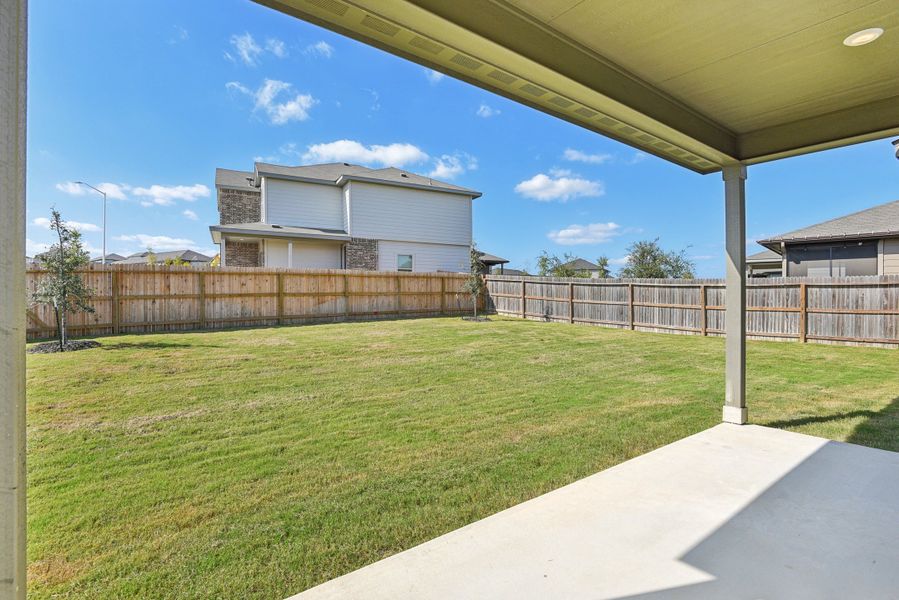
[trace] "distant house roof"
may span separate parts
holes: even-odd
[[[765,249],[765,250],[752,254],[746,257],[746,262],[750,264],[774,262],[780,262],[782,259],[782,255],[770,249]]]
[[[191,263],[198,263],[202,264],[209,263],[213,258],[194,251],[185,249],[181,250],[161,252],[153,252],[157,263],[161,263],[170,259],[179,259]],[[117,262],[117,264],[147,264],[148,250],[130,255]]]
[[[350,237],[345,230],[300,227],[256,222],[254,223],[247,223],[223,225],[214,225],[209,227],[214,243],[220,243],[222,234],[251,237],[300,238],[343,241],[349,241]]]
[[[506,259],[493,255],[486,253],[481,253],[480,259],[485,265],[489,266],[498,265],[502,264],[502,265],[506,264],[511,261]]]
[[[562,267],[578,271],[594,271],[599,269],[599,266],[593,263],[586,260],[579,258],[573,260],[563,264]]]
[[[526,271],[518,269],[510,268],[503,268],[503,272],[498,274],[504,275],[515,276],[527,276],[528,274]]]
[[[388,183],[402,186],[461,194],[479,197],[481,192],[393,167],[374,169],[348,163],[331,163],[315,165],[287,166],[256,162],[254,172],[238,171],[223,169],[216,169],[216,187],[222,187],[255,189],[260,183],[259,176],[268,176],[341,186],[348,181],[359,181],[377,183]]]
[[[899,201],[894,201],[857,212],[759,241],[758,243],[773,249],[782,242],[787,243],[821,241],[829,241],[859,239],[873,239],[899,235]]]
[[[114,253],[110,253],[106,255],[106,263],[114,262],[118,262],[123,260],[127,257]],[[98,257],[91,260],[92,263],[102,263],[102,257]]]

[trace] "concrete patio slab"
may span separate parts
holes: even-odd
[[[899,599],[899,454],[757,426],[722,424],[509,509],[294,596],[294,600],[356,599],[429,600],[489,598],[516,599],[738,599]]]

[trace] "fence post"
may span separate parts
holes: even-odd
[[[440,314],[445,316],[446,312],[446,277],[442,275],[440,277]]]
[[[705,284],[700,284],[700,299],[701,321],[701,336],[707,336],[707,289]]]
[[[629,282],[628,287],[628,315],[629,329],[633,330],[635,329],[634,318],[634,284]]]
[[[206,294],[205,290],[206,284],[206,271],[198,271],[198,286],[199,296],[198,300],[199,304],[198,309],[200,325],[200,329],[207,329],[206,316]]]
[[[284,314],[283,307],[283,275],[280,271],[276,273],[277,287],[277,322],[279,325],[283,324],[283,318]]]
[[[569,286],[569,323],[574,324],[574,283],[570,281]]]
[[[401,278],[398,274],[395,278],[396,286],[396,314],[401,316],[402,312],[402,301],[401,282]]]
[[[799,341],[803,343],[807,342],[807,288],[805,283],[801,283],[799,288],[800,294],[800,307],[799,330]]]
[[[120,318],[119,295],[119,281],[117,269],[113,268],[111,272],[111,306],[112,326],[113,334],[117,334],[120,333]]]
[[[524,278],[522,278],[521,283],[521,317],[526,319],[526,294],[525,296],[526,283]]]
[[[348,319],[351,313],[350,308],[349,276],[347,273],[344,273],[343,280],[344,311],[345,319]]]

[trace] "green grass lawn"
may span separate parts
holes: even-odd
[[[449,318],[215,332],[102,338],[103,348],[65,354],[28,356],[29,529],[30,598],[282,598],[720,422],[723,391],[723,340],[503,319],[478,324]],[[752,422],[899,451],[899,353],[886,349],[750,342],[748,392]]]

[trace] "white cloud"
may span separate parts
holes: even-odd
[[[556,172],[555,177],[540,173],[527,180],[521,182],[515,186],[515,191],[523,196],[541,201],[552,201],[556,200],[564,202],[570,199],[578,197],[596,197],[604,195],[604,187],[602,182],[589,180]]]
[[[551,231],[546,235],[549,239],[560,245],[574,245],[597,244],[607,242],[616,236],[620,234],[620,226],[612,221],[608,223],[592,223],[584,225],[577,224],[573,224],[563,229]]]
[[[636,164],[642,162],[649,157],[649,154],[638,150],[628,162],[631,165]]]
[[[591,164],[603,164],[613,159],[613,154],[604,153],[598,154],[589,154],[582,151],[568,148],[563,152],[563,158],[568,161],[581,162]]]
[[[445,78],[445,74],[431,69],[425,69],[425,75],[429,83],[433,85],[437,84]]]
[[[266,50],[278,58],[285,58],[288,54],[286,45],[283,41],[276,38],[268,38],[266,41]]]
[[[151,248],[156,251],[167,251],[185,249],[197,249],[198,245],[192,240],[184,238],[177,238],[161,235],[134,234],[132,235],[121,235],[114,238],[115,240],[125,242],[137,244],[141,249]]]
[[[230,41],[241,61],[248,66],[257,66],[259,57],[263,51],[249,32],[240,35],[235,34],[231,36]],[[231,55],[226,52],[226,55]]]
[[[304,53],[310,55],[326,58],[331,58],[334,52],[334,48],[331,45],[324,41],[320,41],[309,45],[305,48]]]
[[[476,170],[478,165],[476,158],[466,153],[456,153],[452,155],[445,154],[436,159],[433,170],[429,173],[429,177],[440,179],[452,179],[461,174],[469,170]]]
[[[477,116],[484,118],[489,118],[500,114],[502,112],[498,109],[495,109],[485,104],[481,104],[476,112]]]
[[[97,185],[96,187],[107,194],[107,198],[121,200],[126,200],[126,192],[131,189],[129,185],[105,182]],[[97,193],[89,187],[72,182],[62,182],[55,185],[56,189],[61,191],[70,195],[81,196]]]
[[[75,229],[81,232],[97,232],[102,231],[100,227],[91,223],[72,221],[64,221],[64,224],[73,229]],[[38,217],[33,220],[33,224],[41,227],[49,229],[51,224],[50,219],[43,217]]]
[[[168,41],[169,45],[174,45],[189,39],[189,32],[183,27],[178,25],[174,25],[172,34]]]
[[[26,255],[32,257],[42,253],[50,249],[51,245],[50,243],[36,242],[28,238],[26,238]]]
[[[144,206],[158,205],[165,206],[173,205],[177,200],[194,201],[198,198],[210,196],[210,189],[206,186],[202,184],[169,186],[154,184],[149,187],[137,187],[132,190],[133,195],[146,199],[140,203]]]
[[[182,213],[187,219],[195,221],[199,219],[197,213],[192,210],[188,209],[185,209]]]
[[[622,266],[627,264],[631,256],[627,255],[619,258],[614,258],[609,260],[609,265]]]
[[[413,144],[405,143],[394,143],[386,145],[376,145],[366,146],[357,141],[351,140],[338,140],[334,142],[310,145],[307,150],[302,156],[303,161],[308,163],[331,162],[354,162],[364,164],[376,164],[399,167],[410,164],[423,162],[429,158],[428,154]]]
[[[309,111],[318,101],[309,94],[292,94],[292,85],[286,82],[269,79],[265,79],[262,85],[255,91],[251,90],[239,82],[234,81],[226,83],[226,88],[251,97],[254,101],[254,112],[261,111],[267,115],[271,123],[277,125],[282,125],[292,121],[303,121],[309,119]]]

